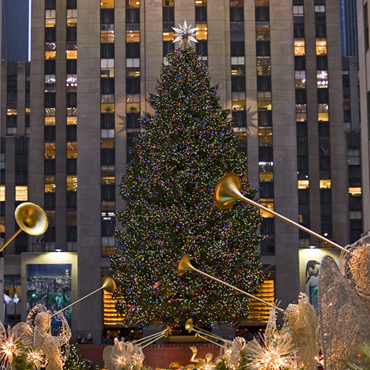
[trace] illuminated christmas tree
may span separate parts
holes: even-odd
[[[177,49],[168,55],[168,65],[164,66],[156,88],[156,93],[150,97],[151,106],[156,110],[154,114],[145,113],[140,120],[144,129],[135,140],[135,147],[132,152],[133,159],[121,184],[121,194],[128,208],[116,214],[125,231],[116,230],[119,247],[117,255],[112,257],[111,264],[118,287],[115,296],[118,300],[117,309],[123,314],[126,324],[147,325],[151,323],[181,325],[189,318],[193,318],[195,324],[202,325],[221,323],[233,325],[248,315],[248,300],[246,296],[191,271],[178,278],[176,274],[176,267],[181,257],[188,253],[196,262],[199,269],[251,293],[256,292],[264,279],[258,253],[256,249],[260,239],[256,232],[260,222],[259,210],[244,204],[236,204],[231,209],[222,211],[216,208],[213,199],[214,188],[219,179],[228,172],[234,172],[243,179],[243,194],[253,199],[256,191],[250,187],[246,179],[246,157],[237,151],[238,141],[229,118],[229,112],[221,109],[216,86],[211,84],[209,70],[193,48]]]

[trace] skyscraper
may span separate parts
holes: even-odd
[[[140,129],[138,119],[143,111],[152,111],[146,99],[155,89],[156,81],[167,53],[175,47],[172,27],[185,21],[198,28],[196,49],[211,69],[212,82],[220,85],[219,92],[223,107],[230,110],[242,151],[248,155],[248,179],[253,187],[259,187],[259,200],[261,204],[343,245],[350,240],[348,169],[343,113],[343,102],[339,4],[334,0],[319,0],[304,4],[302,0],[283,0],[278,3],[267,0],[206,0],[120,1],[62,0],[56,4],[56,0],[32,0],[32,59],[30,71],[30,102],[29,111],[29,128],[18,119],[23,110],[17,107],[18,120],[7,118],[2,108],[2,122],[13,122],[2,127],[4,163],[2,184],[5,213],[5,239],[11,235],[15,226],[11,214],[16,204],[13,158],[22,152],[23,144],[15,145],[13,157],[9,154],[10,142],[19,140],[18,135],[29,137],[27,176],[27,198],[44,208],[50,220],[49,229],[43,237],[29,237],[28,242],[18,241],[6,248],[6,255],[14,255],[13,264],[7,267],[6,274],[21,261],[16,255],[26,250],[30,252],[59,250],[78,253],[78,272],[72,270],[71,277],[78,276],[78,297],[84,296],[100,286],[101,275],[108,273],[109,255],[114,252],[115,244],[111,228],[115,210],[123,208],[124,204],[119,194],[118,183],[130,158],[129,149],[133,147],[133,138]],[[275,287],[273,296],[280,300],[282,307],[297,299],[300,288],[299,275],[299,250],[310,246],[329,247],[288,224],[265,215],[259,232],[266,237],[260,247],[263,263]],[[103,309],[100,295],[96,295],[78,304],[72,313],[79,316],[73,330],[84,335],[90,331],[98,343],[104,328],[113,326],[114,322],[103,321]]]

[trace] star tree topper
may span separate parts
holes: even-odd
[[[195,42],[199,42],[195,39],[195,33],[197,29],[198,28],[191,28],[191,24],[188,28],[186,20],[184,23],[182,27],[179,23],[179,28],[172,27],[175,32],[175,37],[176,37],[173,43],[180,41],[180,48],[184,43],[185,47],[187,46],[191,46],[191,41]]]

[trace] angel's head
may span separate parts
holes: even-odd
[[[49,331],[50,329],[51,324],[51,320],[50,316],[48,312],[40,312],[36,317],[34,323],[35,321],[35,326],[43,333]]]

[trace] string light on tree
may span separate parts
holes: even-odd
[[[118,287],[114,297],[118,300],[117,308],[124,316],[125,324],[146,325],[150,323],[176,325],[183,325],[188,318],[193,318],[195,323],[211,325],[221,323],[234,325],[249,314],[248,299],[238,292],[193,272],[180,277],[176,275],[176,264],[185,253],[202,262],[201,270],[252,293],[257,292],[264,278],[257,248],[260,238],[256,233],[260,220],[259,210],[251,205],[238,204],[227,210],[220,211],[214,204],[213,193],[217,180],[227,173],[234,172],[243,180],[242,192],[252,200],[256,192],[246,180],[246,157],[237,150],[238,143],[228,111],[222,110],[217,92],[218,87],[211,84],[209,70],[193,48],[177,49],[167,55],[168,65],[164,66],[156,88],[156,93],[150,96],[150,102],[155,114],[144,113],[140,121],[144,129],[135,140],[135,147],[132,151],[133,158],[121,183],[121,194],[128,208],[116,214],[125,231],[116,230],[119,248],[117,254],[111,258],[111,267]]]

